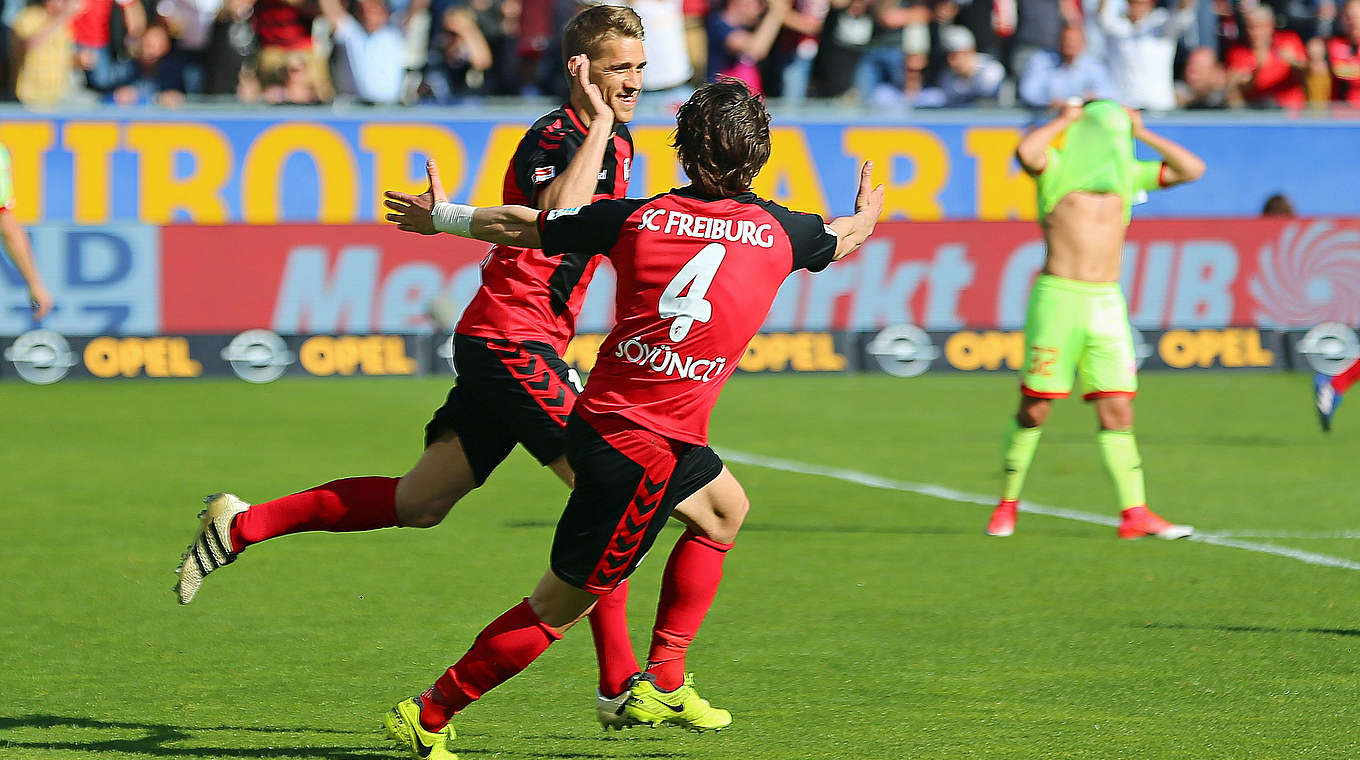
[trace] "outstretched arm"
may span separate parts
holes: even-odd
[[[1187,149],[1171,140],[1153,133],[1145,127],[1141,114],[1136,111],[1130,111],[1133,137],[1148,145],[1161,155],[1166,169],[1162,176],[1162,186],[1167,187],[1197,180],[1204,174],[1206,167],[1202,159]]]
[[[833,260],[840,260],[858,248],[871,235],[882,212],[885,190],[883,185],[872,186],[872,162],[865,162],[860,171],[859,186],[853,215],[835,219],[828,225],[837,233],[838,241]]]
[[[434,160],[428,160],[427,165],[428,189],[423,193],[415,195],[390,190],[385,192],[385,205],[393,212],[386,215],[387,221],[396,223],[400,230],[429,235],[443,232],[492,243],[527,248],[538,248],[542,245],[537,224],[539,211],[528,207],[513,205],[479,208],[466,205],[449,203]]]
[[[1070,101],[1064,105],[1057,118],[1035,129],[1023,137],[1017,147],[1016,152],[1017,159],[1026,172],[1032,175],[1038,175],[1046,168],[1048,159],[1047,148],[1058,135],[1082,115],[1082,107],[1077,103]]]

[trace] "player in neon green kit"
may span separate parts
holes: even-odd
[[[12,213],[14,204],[9,150],[0,144],[0,236],[6,252],[26,284],[30,306],[36,320],[40,320],[49,313],[52,307],[52,299],[35,266],[27,236]]]
[[[1085,399],[1094,403],[1100,426],[1097,439],[1104,464],[1114,482],[1122,513],[1117,535],[1124,539],[1152,535],[1172,539],[1191,535],[1192,528],[1169,523],[1146,508],[1141,464],[1132,429],[1136,365],[1126,305],[1118,283],[1122,267],[1122,250],[1132,206],[1143,192],[1192,181],[1203,175],[1204,163],[1188,150],[1145,129],[1140,115],[1106,99],[1083,106],[1070,102],[1055,120],[1036,129],[1020,141],[1016,155],[1023,168],[1037,180],[1040,217],[1047,250],[1046,263],[1033,288],[1026,318],[1026,351],[1019,408],[1006,437],[1004,493],[986,529],[991,536],[1010,536],[1014,530],[1019,495],[1053,399],[1069,396],[1075,375],[1081,374]],[[1133,139],[1140,140],[1163,156],[1162,162],[1135,160]]]

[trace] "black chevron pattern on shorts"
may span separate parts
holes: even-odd
[[[500,355],[501,361],[510,374],[557,424],[565,427],[571,406],[575,399],[574,389],[551,368],[543,357],[527,350],[519,343],[497,339],[487,341],[487,346]]]
[[[661,504],[663,493],[669,479],[653,480],[649,475],[645,475],[617,528],[613,540],[598,564],[589,583],[596,586],[608,586],[618,579],[632,563],[635,554],[643,539],[650,521],[649,516],[653,514]]]

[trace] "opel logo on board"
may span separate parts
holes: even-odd
[[[899,377],[913,377],[921,375],[928,370],[932,361],[940,356],[939,350],[935,348],[928,334],[915,325],[905,324],[883,328],[867,345],[865,350],[873,357],[884,372]]]
[[[65,337],[53,330],[37,329],[20,334],[11,346],[4,351],[4,358],[13,363],[19,376],[27,382],[43,385],[58,382],[67,375],[71,367],[78,363]]]
[[[261,329],[251,329],[238,334],[221,352],[221,357],[229,363],[234,373],[243,380],[254,383],[267,383],[279,378],[296,359],[295,355],[288,350],[282,338],[272,331]]]
[[[1310,329],[1300,340],[1297,347],[1298,351],[1315,371],[1328,375],[1335,375],[1340,373],[1360,356],[1360,340],[1355,331],[1348,326],[1338,322],[1324,322]]]

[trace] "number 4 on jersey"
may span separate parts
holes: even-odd
[[[683,266],[663,291],[658,303],[658,311],[661,318],[675,318],[669,330],[669,338],[677,343],[685,339],[695,321],[708,322],[712,316],[712,304],[704,298],[725,255],[725,246],[719,243],[711,243],[701,250]]]

